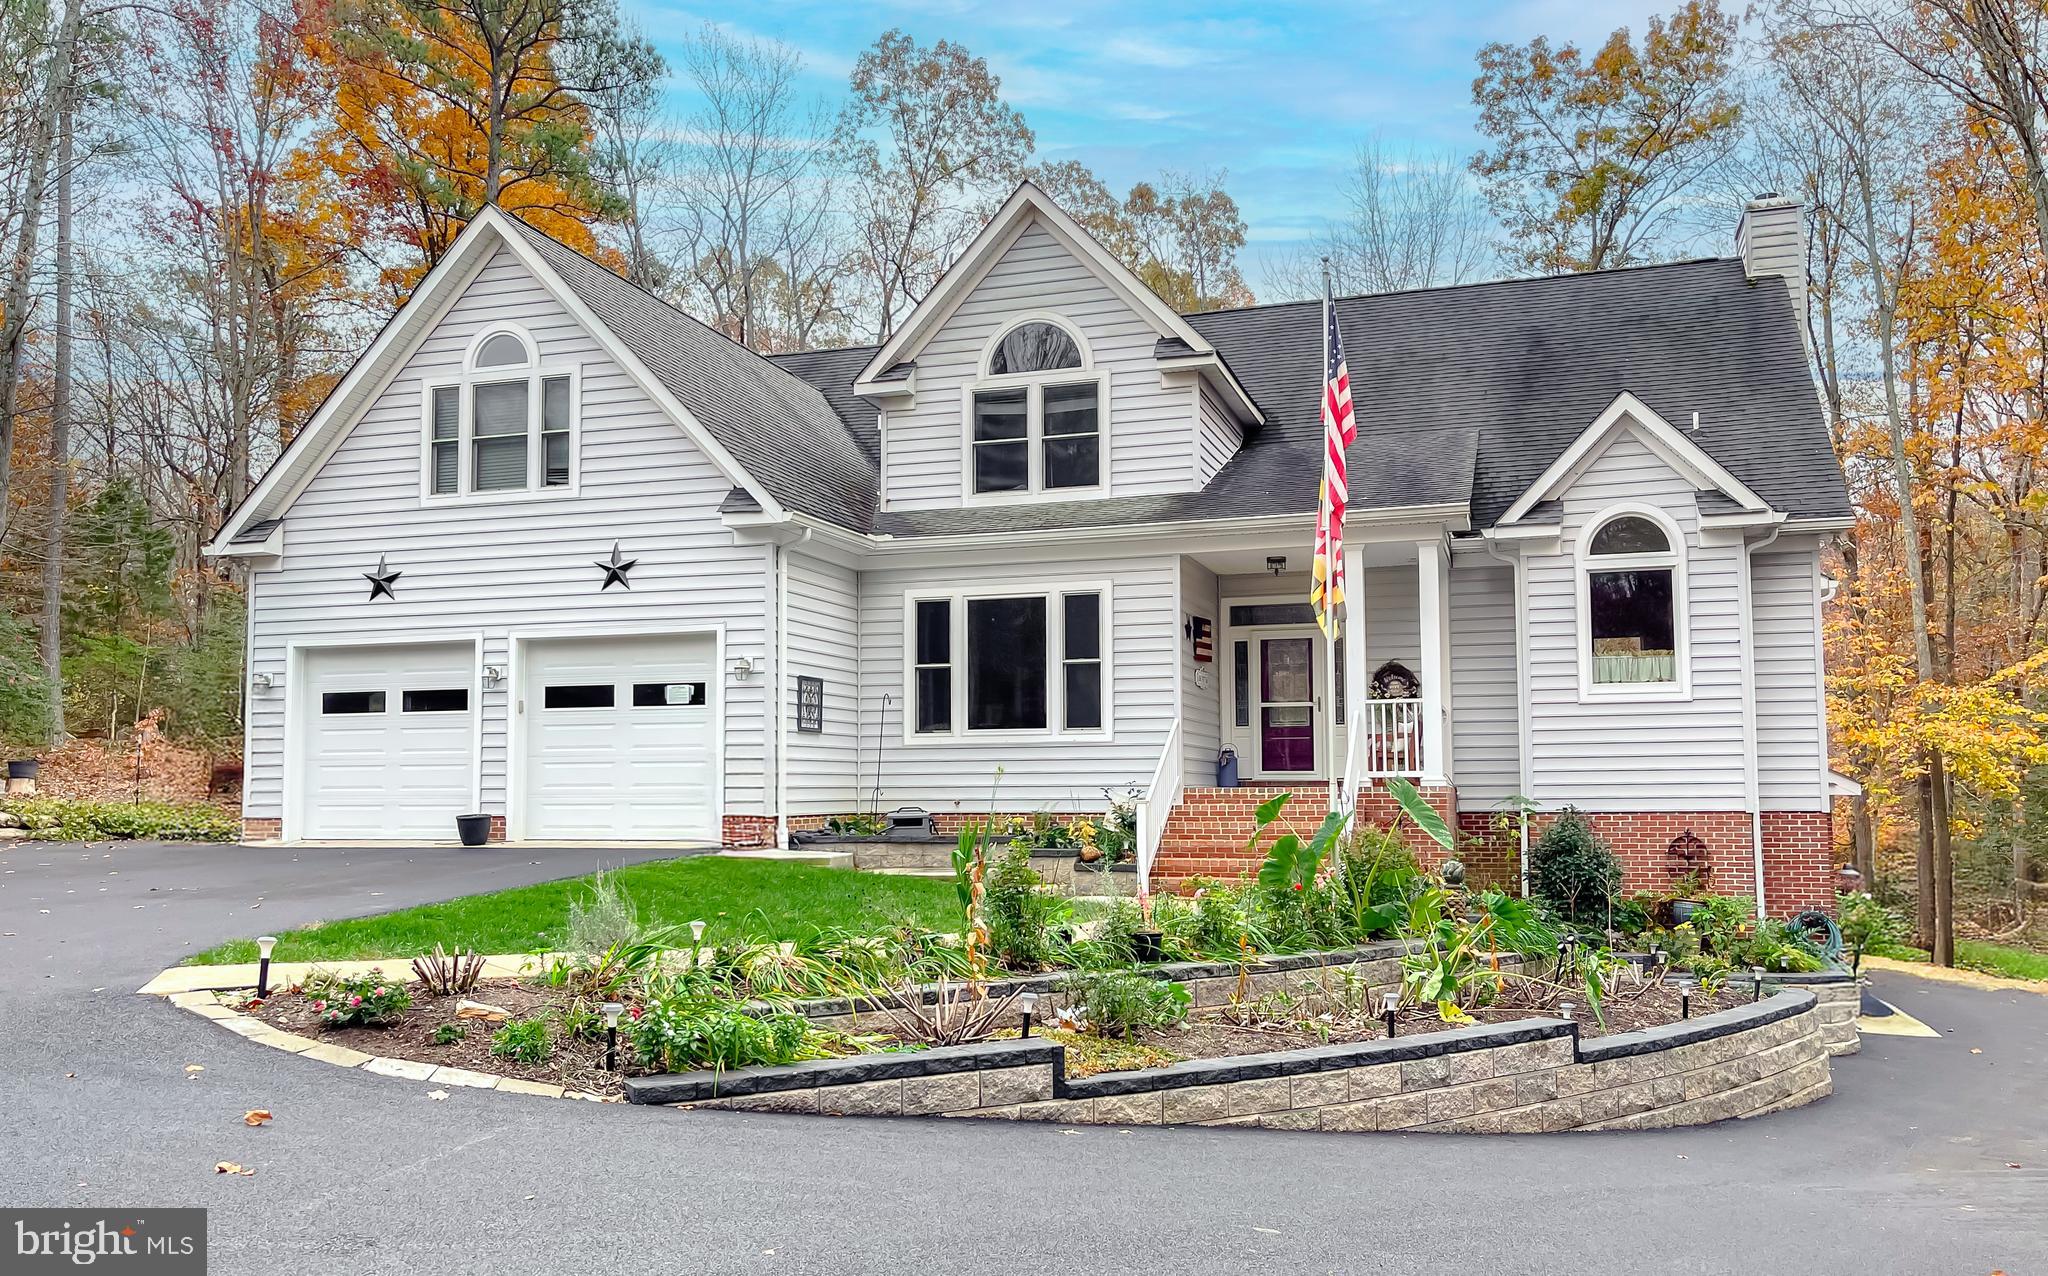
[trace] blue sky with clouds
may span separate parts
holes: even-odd
[[[882,31],[899,26],[925,44],[952,38],[987,60],[1037,135],[1039,159],[1081,159],[1117,190],[1164,170],[1223,171],[1250,224],[1252,281],[1257,286],[1260,260],[1288,251],[1336,210],[1330,186],[1358,142],[1376,134],[1395,147],[1416,145],[1468,154],[1479,146],[1469,92],[1477,49],[1491,40],[1525,41],[1536,35],[1595,44],[1621,24],[1639,33],[1645,15],[1672,7],[1656,0],[1354,0],[1344,3],[1274,0],[1260,4],[1159,0],[1104,5],[1070,0],[882,0],[870,3],[802,0],[737,5],[668,0],[622,0],[626,11],[656,44],[672,52],[683,35],[709,20],[737,35],[770,36],[800,50],[807,64],[807,90],[837,101],[855,59]],[[689,98],[679,87],[675,105],[686,110]]]

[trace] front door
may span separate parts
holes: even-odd
[[[1320,742],[1320,645],[1313,633],[1255,636],[1257,765],[1260,776],[1274,778],[1314,776],[1319,773]]]

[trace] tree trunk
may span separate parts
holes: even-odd
[[[1941,966],[1954,966],[1954,887],[1950,810],[1950,786],[1943,758],[1937,749],[1929,754],[1931,799],[1933,896],[1933,941],[1930,947],[1932,963]]]
[[[0,541],[4,541],[8,525],[11,460],[22,361],[26,339],[30,289],[55,138],[59,103],[68,97],[74,52],[82,19],[82,0],[67,0],[58,33],[51,53],[45,79],[45,99],[30,146],[20,212],[21,224],[4,296],[0,296]]]
[[[1935,764],[1931,754],[1927,758],[1928,774],[1922,776],[1915,786],[1918,809],[1915,867],[1916,871],[1915,944],[1932,952],[1936,946],[1937,922],[1934,883],[1935,871],[1934,822],[1931,777]]]
[[[1867,795],[1860,792],[1851,798],[1852,863],[1862,877],[1865,890],[1874,891],[1876,884],[1876,872],[1874,838],[1874,828]]]
[[[48,520],[42,576],[41,654],[51,695],[50,730],[54,740],[66,738],[62,668],[62,595],[69,488],[74,345],[73,332],[74,245],[72,240],[74,139],[71,95],[67,92],[60,106],[57,146],[57,199],[53,389],[50,414]]]

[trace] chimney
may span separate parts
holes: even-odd
[[[1803,340],[1806,336],[1806,246],[1802,203],[1767,191],[1746,203],[1736,230],[1736,244],[1748,279],[1753,283],[1766,278],[1779,278],[1788,291]]]

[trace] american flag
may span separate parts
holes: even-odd
[[[1321,628],[1333,640],[1338,636],[1338,608],[1345,598],[1343,523],[1348,497],[1345,449],[1357,438],[1348,374],[1335,307],[1325,276],[1325,375],[1322,399],[1322,418],[1324,426],[1324,464],[1317,520],[1310,599]]]

